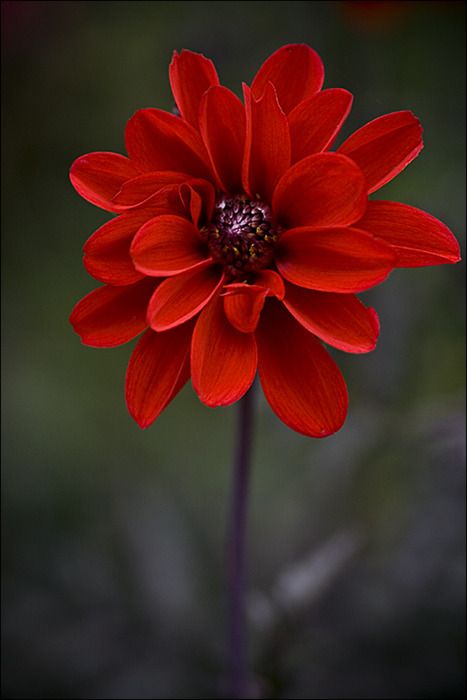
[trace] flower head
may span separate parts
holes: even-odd
[[[131,356],[125,381],[128,410],[141,427],[149,427],[189,379],[202,402],[209,406],[228,405],[242,398],[258,372],[267,399],[278,416],[290,427],[308,436],[323,437],[340,429],[346,417],[348,400],[344,378],[322,343],[352,354],[373,350],[379,333],[378,316],[355,296],[383,281],[393,268],[458,262],[459,246],[448,228],[432,216],[405,204],[367,198],[392,179],[416,157],[422,148],[422,128],[413,113],[404,110],[379,117],[356,131],[334,152],[329,151],[350,109],[353,96],[344,89],[322,89],[324,74],[321,58],[307,45],[288,45],[271,55],[258,71],[250,87],[243,85],[243,102],[220,82],[211,60],[190,51],[175,52],[170,68],[170,81],[179,115],[157,109],[140,109],[129,121],[124,134],[128,156],[102,152],[85,155],[75,161],[69,177],[82,197],[117,216],[97,230],[84,245],[84,264],[89,273],[104,284],[76,304],[70,320],[86,345],[110,347],[125,343],[144,331]]]

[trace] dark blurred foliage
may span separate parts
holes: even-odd
[[[109,217],[78,198],[66,176],[74,157],[93,150],[123,150],[123,128],[130,115],[139,107],[173,108],[166,73],[173,49],[192,48],[214,58],[223,82],[237,91],[272,51],[286,42],[307,42],[320,52],[326,67],[326,86],[345,86],[355,94],[354,108],[342,134],[385,112],[412,108],[425,126],[425,151],[377,196],[413,204],[443,219],[464,242],[465,144],[465,3],[410,2],[386,21],[359,22],[353,6],[376,3],[305,2],[3,2],[3,203],[3,686],[5,698],[215,698],[221,695],[224,646],[223,537],[229,486],[235,408],[210,410],[200,404],[188,386],[151,429],[142,433],[127,415],[123,399],[123,378],[130,347],[101,352],[83,347],[66,320],[75,301],[95,286],[80,265],[81,248],[88,235]],[[348,381],[351,400],[349,419],[340,433],[323,441],[302,438],[282,425],[260,397],[249,529],[250,651],[255,695],[271,698],[463,698],[464,620],[464,269],[461,265],[394,272],[386,283],[363,296],[380,314],[383,329],[377,350],[367,357],[335,353]]]

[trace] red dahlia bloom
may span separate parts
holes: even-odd
[[[71,182],[82,197],[117,216],[97,230],[84,245],[84,265],[91,275],[105,284],[77,303],[70,320],[86,345],[109,348],[126,342],[145,331],[131,355],[126,378],[126,399],[130,413],[142,428],[149,426],[190,378],[201,401],[208,406],[228,405],[240,399],[253,382],[257,369],[269,405],[288,426],[306,435],[321,437],[337,431],[345,420],[348,400],[344,378],[321,342],[350,353],[363,353],[374,349],[380,328],[375,311],[363,305],[355,294],[382,282],[393,268],[458,262],[459,246],[448,228],[435,218],[407,204],[367,199],[369,195],[391,180],[413,160],[422,148],[422,128],[412,112],[402,111],[379,117],[356,131],[334,152],[328,152],[351,107],[352,95],[344,89],[322,89],[324,73],[320,57],[306,45],[287,45],[278,50],[261,66],[250,87],[244,85],[244,102],[220,83],[213,63],[201,55],[186,50],[173,56],[169,77],[180,116],[157,109],[140,109],[129,121],[124,135],[129,158],[115,153],[92,153],[77,159],[71,167]]]

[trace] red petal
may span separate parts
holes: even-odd
[[[238,330],[244,333],[251,333],[255,331],[268,291],[268,290],[258,285],[238,284],[231,284],[226,287],[226,293],[224,296],[224,310],[227,317],[231,324]]]
[[[397,267],[410,267],[434,265],[459,262],[460,258],[459,244],[454,236],[445,224],[429,214],[414,207],[395,202],[383,201],[370,201],[365,215],[358,223],[358,227],[385,241],[397,251],[398,258]]]
[[[276,188],[273,199],[273,211],[283,225],[288,227],[305,225],[318,226],[350,225],[359,219],[364,213],[367,202],[367,183],[359,168],[347,157],[333,153],[310,155],[294,165],[283,175]]]
[[[391,180],[407,166],[418,154],[423,147],[422,136],[422,128],[418,119],[410,111],[401,111],[382,116],[363,126],[352,135],[339,147],[338,152],[346,155],[356,162],[363,172],[367,180],[369,193],[373,192]]]
[[[145,279],[130,286],[107,286],[96,289],[87,295],[76,304],[70,317],[70,321],[74,329],[81,337],[82,342],[87,345],[95,347],[113,347],[126,343],[140,333],[147,327],[146,315],[147,305],[157,283],[153,280]]]
[[[325,293],[301,288],[294,285],[286,284],[287,293],[284,302],[285,306],[300,323],[309,331],[325,342],[343,351],[351,353],[364,353],[375,349],[380,327],[378,317],[374,309],[365,307],[355,295],[351,294]]]
[[[227,192],[234,193],[242,191],[242,163],[245,140],[245,110],[240,100],[226,87],[211,87],[205,94],[201,102],[200,115],[200,130],[211,160],[212,166],[220,188]]]
[[[130,251],[135,267],[145,274],[158,276],[178,274],[208,260],[208,256],[203,247],[196,228],[188,221],[178,216],[162,215],[152,219],[142,226],[133,240]]]
[[[220,85],[216,70],[212,61],[200,54],[185,49],[179,55],[175,51],[169,70],[169,77],[173,95],[181,116],[196,128],[198,124],[199,107],[203,94],[212,86]]]
[[[146,173],[125,182],[114,197],[113,202],[121,207],[132,207],[140,204],[144,202],[153,195],[168,185],[179,184],[189,180],[192,176],[183,173],[168,171],[159,171]]]
[[[355,228],[334,227],[321,229],[313,228],[305,228],[291,229],[280,237],[276,258],[276,264],[281,274],[289,281],[300,286],[321,291],[347,293],[362,291],[382,282],[395,266],[397,258],[390,246]]]
[[[282,301],[285,295],[285,288],[283,280],[278,273],[271,270],[262,270],[256,273],[254,277],[254,283],[267,289],[268,293],[267,296],[275,296]]]
[[[218,268],[213,266],[209,266],[179,274],[162,282],[151,299],[148,309],[148,323],[155,331],[164,331],[185,322],[194,316],[206,305],[223,283],[223,277]]]
[[[180,197],[186,212],[196,227],[200,224],[200,220],[205,221],[210,221],[215,201],[215,191],[212,185],[208,181],[201,179],[191,179],[181,185],[179,189],[180,193]]]
[[[189,376],[189,368],[187,364],[192,330],[192,324],[186,324],[163,333],[156,333],[151,330],[147,331],[138,342],[131,356],[126,375],[126,399],[128,409],[131,415],[141,428],[147,428],[165,408],[186,382]]]
[[[312,95],[320,90],[324,80],[324,69],[321,59],[315,51],[305,44],[292,44],[283,46],[269,57],[263,64],[254,78],[251,88],[254,96],[259,99],[263,94],[269,81],[272,82],[276,90],[280,104],[286,115],[301,101]]]
[[[268,83],[261,98],[256,101],[248,87],[244,84],[244,93],[246,116],[246,129],[245,150],[242,175],[244,189],[253,198],[258,197],[270,202],[276,183],[290,165],[290,139],[287,119],[279,105],[273,84]]]
[[[327,150],[332,144],[343,124],[351,108],[353,97],[347,90],[336,88],[322,91],[297,105],[288,117],[292,150],[292,164],[309,155]]]
[[[256,344],[253,334],[239,332],[229,323],[224,313],[222,297],[216,296],[202,312],[196,324],[192,342],[191,361],[193,386],[202,402],[211,407],[231,404],[241,398],[252,384],[256,373],[257,359]]]
[[[98,280],[107,284],[116,285],[126,285],[131,284],[141,279],[143,275],[135,269],[130,253],[130,245],[137,231],[148,219],[151,215],[147,212],[133,212],[118,216],[100,227],[87,241],[84,247],[84,265],[89,273]]]
[[[306,330],[287,313],[278,302],[270,301],[264,309],[256,335],[259,353],[259,375],[266,398],[274,411],[282,421],[294,430],[311,437],[324,437],[333,433],[340,429],[346,417],[348,402],[346,386],[339,369],[333,360],[313,335]]]
[[[196,177],[210,177],[210,170],[208,164],[208,157],[198,132],[189,124],[175,115],[156,109],[144,109],[139,111],[128,121],[125,132],[125,139],[127,150],[130,156],[142,170],[157,171],[166,170],[187,173]]]
[[[95,152],[80,157],[73,162],[70,171],[70,180],[77,192],[85,199],[95,205],[111,212],[118,212],[123,209],[111,201],[126,180],[136,177],[139,173],[139,169],[127,158],[119,154],[107,152]]]

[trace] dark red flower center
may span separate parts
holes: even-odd
[[[239,279],[250,273],[267,267],[271,264],[274,254],[274,249],[278,236],[278,227],[274,224],[270,207],[260,200],[251,200],[244,196],[231,197],[223,196],[216,202],[211,222],[204,230],[206,235],[209,251],[214,261],[224,266],[224,271],[228,279]]]

